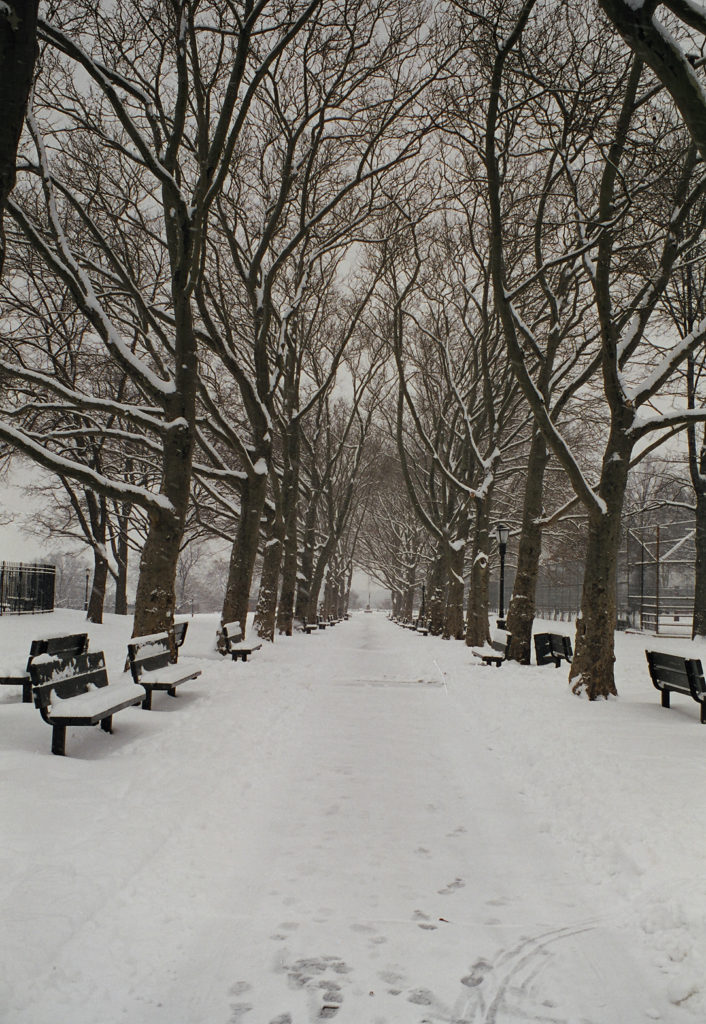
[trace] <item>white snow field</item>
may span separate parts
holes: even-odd
[[[225,661],[214,651],[216,616],[193,617],[182,656],[197,659],[204,674],[179,689],[177,699],[156,693],[151,713],[134,707],[115,715],[113,735],[86,728],[68,729],[66,758],[50,754],[51,730],[14,687],[0,691],[0,879],[0,1020],[5,1024],[300,1024],[336,1018],[337,1024],[520,1024],[633,1024],[706,1020],[706,733],[695,702],[675,695],[672,710],[662,709],[647,672],[644,636],[618,635],[618,699],[590,704],[569,694],[566,669],[478,666],[464,644],[413,635],[378,614],[358,616],[318,635],[277,639],[244,664]],[[0,619],[2,662],[22,666],[32,637],[86,629],[81,612]],[[87,625],[93,650],[105,649],[111,680],[120,680],[131,621],[110,616],[104,626]],[[688,641],[650,641],[662,649],[691,650]]]

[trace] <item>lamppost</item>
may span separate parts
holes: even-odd
[[[425,616],[425,585],[426,584],[422,583],[421,594],[421,603],[419,613],[419,619],[423,621]]]
[[[500,560],[499,603],[499,617],[497,621],[497,627],[505,630],[506,626],[504,607],[505,564],[505,558],[508,536],[509,538],[509,527],[505,524],[501,522],[496,525],[495,530],[495,536],[497,541]]]

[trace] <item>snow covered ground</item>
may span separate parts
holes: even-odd
[[[673,1024],[706,1020],[706,886],[703,869],[706,828],[706,734],[694,703],[677,695],[664,711],[646,673],[644,637],[618,636],[618,700],[589,704],[570,695],[563,668],[478,667],[464,645],[410,634],[377,615],[359,615],[322,634],[280,639],[244,664],[223,661],[213,648],[215,616],[192,618],[182,656],[199,659],[204,675],[180,688],[177,700],[156,693],[151,713],[134,707],[115,716],[113,736],[96,729],[69,729],[66,759],[50,755],[50,729],[13,687],[0,689],[0,935],[0,1021],[9,1024],[299,1024],[335,1018],[338,1024],[385,1024],[541,1022],[548,1024]],[[85,629],[80,612],[0,620],[1,666],[23,663],[32,636]],[[111,678],[119,680],[131,621],[112,617],[102,626],[88,625],[92,649],[105,649]],[[654,646],[687,651],[689,642],[661,640]]]

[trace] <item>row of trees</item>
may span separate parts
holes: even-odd
[[[527,662],[543,531],[573,515],[587,521],[585,588],[570,681],[591,698],[614,693],[615,578],[622,511],[631,467],[681,430],[688,433],[697,510],[706,504],[698,366],[704,338],[701,279],[706,182],[695,100],[701,98],[700,17],[675,0],[665,45],[679,47],[679,30],[691,49],[680,65],[690,95],[677,93],[673,71],[644,54],[644,19],[654,27],[657,4],[600,3],[629,45],[591,5],[530,0],[399,4],[390,0],[239,0],[235,3],[162,0],[148,9],[122,0],[109,11],[75,0],[38,24],[40,49],[15,187],[8,201],[2,318],[0,439],[54,474],[95,557],[94,616],[111,569],[122,594],[130,548],[141,550],[134,630],[140,634],[171,625],[179,551],[193,538],[210,533],[232,543],[222,620],[245,623],[259,554],[262,559],[255,626],[262,637],[291,632],[294,616],[314,616],[321,600],[340,610],[356,561],[393,590],[400,610],[410,610],[415,586],[424,578],[433,630],[477,644],[487,637],[491,521],[506,518],[518,535],[518,573],[509,615],[514,657]]]

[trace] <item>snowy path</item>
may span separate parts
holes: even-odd
[[[382,617],[361,615],[324,634],[279,642],[244,666],[212,661],[199,685],[173,703],[165,699],[150,716],[133,708],[117,719],[114,737],[78,730],[65,760],[48,757],[49,730],[25,707],[14,719],[40,735],[24,766],[32,782],[23,811],[25,825],[47,851],[38,870],[9,859],[10,887],[0,906],[10,937],[3,954],[8,1024],[299,1024],[335,1018],[338,1024],[448,1024],[534,1021],[555,1024],[626,1024],[683,1018],[663,1016],[663,999],[613,918],[611,891],[576,883],[577,863],[523,796],[521,764],[500,719],[495,669],[472,668],[485,683],[477,694],[453,671],[441,669],[441,645],[403,632]]]

